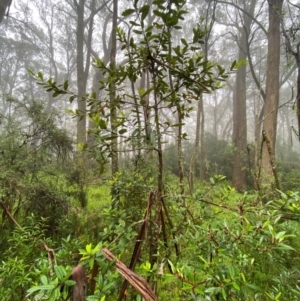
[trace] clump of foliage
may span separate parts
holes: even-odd
[[[57,235],[60,224],[69,212],[70,205],[78,202],[80,194],[84,193],[84,186],[67,177],[73,168],[73,142],[65,130],[59,128],[59,114],[54,111],[50,113],[45,111],[43,103],[38,101],[20,101],[16,99],[8,99],[9,113],[2,118],[0,137],[1,146],[0,165],[0,182],[1,200],[11,214],[21,220],[32,213],[47,219],[48,226],[47,230],[48,235],[53,236]],[[10,222],[6,215],[2,215],[2,229],[11,229]]]

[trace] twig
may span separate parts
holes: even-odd
[[[23,229],[19,224],[14,218],[7,208],[5,203],[4,201],[0,201],[0,203],[7,216],[11,219],[14,224],[21,230],[23,230]]]

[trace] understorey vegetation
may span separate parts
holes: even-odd
[[[217,19],[222,23],[223,11],[216,18],[218,1],[205,1],[209,7],[205,18],[201,18],[195,27],[189,27],[189,36],[182,32],[189,23],[189,4],[184,0],[127,1],[120,16],[118,6],[122,1],[105,2],[99,9],[95,0],[70,2],[77,19],[73,26],[76,30],[77,90],[68,76],[58,76],[54,58],[50,59],[53,70],[49,73],[29,68],[30,84],[39,86],[46,97],[28,99],[25,92],[14,97],[5,94],[5,114],[1,114],[0,137],[0,254],[0,300],[27,300],[120,301],[124,300],[147,301],[198,301],[231,300],[235,301],[300,300],[300,252],[300,207],[299,186],[300,164],[298,151],[285,142],[275,140],[264,122],[271,113],[267,112],[260,121],[255,107],[255,133],[260,132],[253,142],[247,142],[247,121],[243,114],[243,93],[237,93],[246,81],[246,66],[253,64],[241,51],[237,59],[223,65],[211,59],[208,53],[213,26]],[[229,119],[219,132],[216,124],[211,131],[205,131],[203,98],[223,89],[235,75],[239,82],[233,90],[233,110],[232,139],[228,139]],[[102,59],[92,50],[93,19],[101,9],[108,9],[112,22],[109,48],[105,46]],[[252,21],[256,1],[252,0],[243,10],[241,30],[251,30]],[[93,92],[87,93],[90,62],[97,76],[93,83]],[[246,32],[237,37],[241,47],[250,47],[251,39]],[[281,16],[281,0],[277,7],[269,6],[273,21]],[[264,106],[268,107],[269,95],[264,98]],[[62,102],[56,108],[52,105],[58,100]],[[86,20],[85,9],[92,13]],[[68,122],[73,117],[77,124]],[[190,117],[196,112],[196,121]]]

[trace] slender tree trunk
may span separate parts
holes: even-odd
[[[116,49],[117,45],[116,32],[117,27],[118,7],[118,0],[113,0],[113,16],[111,40],[112,40],[111,49],[110,62],[110,66],[113,71],[116,67]],[[115,129],[116,131],[117,117],[117,111],[116,86],[113,81],[110,86],[110,105],[111,115],[110,120],[111,122],[112,136],[116,136]],[[117,138],[113,138],[111,144],[112,155],[111,162],[111,167],[112,177],[119,170],[118,153],[118,142]]]
[[[233,144],[235,148],[233,162],[232,185],[239,191],[244,191],[246,188],[246,176],[247,154],[247,125],[246,102],[246,66],[241,66],[238,70],[236,76],[236,80],[233,101]],[[243,29],[242,27],[239,43],[239,51],[238,60],[247,60],[248,39],[251,23],[251,19],[244,13],[243,20]],[[247,11],[252,17],[254,10],[256,4],[256,0],[252,0]]]
[[[177,118],[179,126],[178,125],[177,132],[177,144],[178,158],[179,176],[179,180],[180,192],[182,196],[184,193],[184,159],[182,147],[182,114],[181,109],[179,104],[177,107]]]
[[[201,110],[201,106],[200,97],[202,100],[202,93],[199,98],[197,108],[196,123],[196,127],[195,140],[194,149],[191,157],[189,171],[189,177],[190,193],[192,194],[194,191],[194,185],[195,167],[199,151],[200,143],[200,128],[201,124],[200,121],[202,112]]]
[[[84,21],[84,8],[85,0],[79,0],[79,3],[75,2],[77,9],[77,28],[76,32],[77,48],[77,75],[78,97],[77,101],[78,105],[79,115],[81,115],[77,117],[77,143],[86,144],[86,102],[84,99],[86,92],[86,82],[84,76],[85,75],[84,68],[84,26],[85,28]]]
[[[205,118],[204,109],[203,94],[201,94],[200,97],[200,108],[201,114],[200,133],[200,178],[201,180],[205,180],[207,177],[206,155],[205,144]]]
[[[283,0],[268,0],[269,6],[269,20],[268,43],[267,73],[266,86],[266,100],[264,108],[264,114],[263,129],[270,142],[269,148],[264,142],[262,153],[262,170],[263,182],[270,183],[270,180],[273,175],[273,170],[270,162],[275,156],[276,135],[277,125],[277,120],[279,100],[279,90],[280,86],[279,81],[280,49],[280,22]],[[271,149],[273,158],[270,158],[270,149]]]

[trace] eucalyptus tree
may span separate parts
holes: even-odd
[[[115,136],[117,135],[118,123],[117,109],[118,103],[116,87],[115,81],[113,79],[109,85],[110,115],[110,119],[112,135],[111,154],[112,152],[111,163],[111,169],[113,177],[117,173],[119,169],[118,150],[118,142]],[[112,24],[111,43],[110,66],[112,73],[114,73],[116,69],[116,65],[117,43],[117,30],[118,8],[118,4],[119,0],[113,0],[113,13]],[[115,76],[117,75],[112,75]]]
[[[279,77],[280,55],[280,34],[280,24],[283,0],[268,0],[269,15],[268,47],[266,89],[266,99],[264,107],[263,136],[264,142],[262,152],[262,173],[268,177],[275,177],[276,187],[279,188],[279,184],[275,172],[275,163],[274,161],[276,140],[277,120],[279,101],[279,90],[280,86]],[[266,181],[269,182],[265,177]]]

